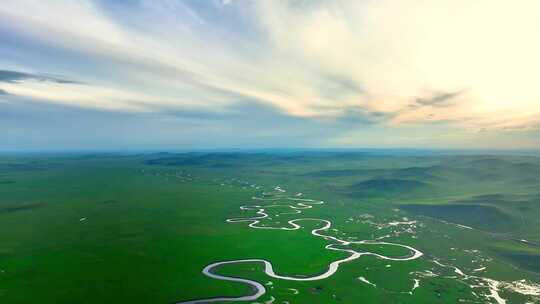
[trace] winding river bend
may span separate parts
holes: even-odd
[[[336,237],[324,234],[324,232],[329,230],[332,226],[332,222],[328,220],[315,218],[301,218],[290,220],[285,227],[272,227],[260,225],[261,221],[269,216],[266,210],[270,208],[283,207],[288,207],[292,211],[280,214],[300,214],[305,209],[309,209],[316,205],[321,205],[325,202],[310,199],[300,198],[301,194],[291,197],[283,197],[285,190],[279,187],[275,187],[273,193],[263,193],[263,197],[254,197],[252,199],[265,202],[272,201],[281,201],[285,200],[292,203],[288,205],[278,204],[243,206],[240,207],[241,210],[252,210],[256,211],[256,216],[248,218],[235,218],[225,220],[230,223],[248,222],[250,228],[256,229],[295,230],[302,229],[301,222],[309,221],[322,222],[323,226],[312,230],[311,234],[316,237],[320,237],[333,243],[325,246],[325,249],[346,252],[350,254],[348,257],[331,262],[325,272],[316,276],[308,277],[285,276],[275,273],[271,262],[264,259],[245,259],[215,262],[206,266],[202,271],[203,274],[211,278],[225,281],[238,282],[246,284],[250,286],[252,291],[250,294],[239,297],[219,297],[177,302],[177,304],[196,304],[217,302],[240,301],[252,301],[257,299],[266,293],[265,286],[256,281],[236,277],[224,276],[216,274],[220,267],[224,265],[247,263],[262,263],[264,266],[264,273],[269,276],[276,279],[295,281],[313,281],[325,279],[331,276],[338,271],[340,264],[352,261],[357,259],[364,255],[371,255],[383,260],[400,261],[406,261],[416,259],[424,254],[411,246],[401,244],[372,240],[349,241],[340,239]],[[371,252],[359,252],[352,249],[346,249],[335,247],[342,245],[350,245],[352,244],[367,244],[396,246],[408,249],[410,254],[404,257],[394,258]]]

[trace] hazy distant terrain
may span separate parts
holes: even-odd
[[[204,267],[215,262],[260,259],[272,264],[275,277],[266,274],[262,262],[239,262],[217,266],[210,271],[225,277],[232,277],[260,283],[264,290],[254,303],[540,303],[540,158],[532,156],[502,155],[413,154],[366,152],[299,152],[98,154],[5,155],[0,158],[0,303],[173,303],[204,298],[239,297],[252,294],[256,288],[245,283],[210,278],[202,273]],[[353,252],[361,253],[359,258],[341,263],[336,271],[323,278],[332,262],[347,259]]]

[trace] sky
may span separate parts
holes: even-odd
[[[380,0],[323,1],[177,0],[76,1],[7,0],[0,2],[0,150],[172,149],[269,148],[375,148],[540,149],[540,33],[540,1],[454,0],[450,1]]]

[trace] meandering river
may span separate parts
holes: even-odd
[[[256,211],[256,216],[247,218],[239,218],[227,219],[226,221],[230,223],[248,222],[249,227],[255,229],[273,229],[294,231],[302,228],[301,222],[310,221],[321,222],[323,226],[312,230],[311,234],[316,237],[320,237],[333,243],[325,246],[324,249],[346,252],[350,254],[348,257],[331,262],[325,272],[315,276],[309,277],[287,276],[277,274],[274,270],[271,262],[264,259],[245,259],[214,262],[206,266],[202,271],[203,274],[211,278],[225,281],[238,282],[246,284],[250,286],[252,290],[250,294],[239,297],[219,297],[178,302],[177,304],[187,304],[235,301],[252,301],[257,299],[266,293],[265,286],[256,281],[235,277],[218,275],[217,272],[221,266],[225,265],[245,263],[260,263],[264,264],[264,273],[270,277],[277,279],[295,281],[313,281],[325,279],[337,272],[341,264],[355,260],[365,255],[370,255],[384,260],[401,261],[406,261],[416,259],[424,254],[411,246],[401,244],[372,240],[349,241],[341,239],[337,237],[323,234],[332,227],[332,222],[326,219],[312,218],[299,218],[288,221],[287,226],[277,227],[273,227],[260,225],[261,221],[269,216],[266,210],[272,208],[283,207],[290,208],[291,212],[280,214],[300,214],[305,209],[309,209],[316,205],[321,205],[325,202],[310,199],[300,198],[297,195],[293,197],[283,197],[285,190],[279,187],[275,187],[274,192],[268,193],[263,193],[263,197],[253,197],[253,200],[265,202],[272,201],[288,201],[292,204],[276,204],[245,206],[240,207],[241,210],[251,210]],[[394,258],[371,252],[359,252],[352,249],[337,248],[336,246],[350,245],[353,244],[371,244],[403,247],[409,250],[409,255],[404,257]]]

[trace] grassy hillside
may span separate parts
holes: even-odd
[[[378,239],[414,246],[426,254],[422,259],[404,263],[393,262],[367,256],[343,266],[332,278],[314,282],[294,282],[270,279],[261,272],[260,265],[230,266],[219,271],[272,284],[262,301],[275,299],[295,303],[382,303],[455,303],[460,299],[478,301],[473,294],[490,294],[488,289],[472,289],[458,280],[455,269],[434,263],[451,264],[467,273],[507,282],[519,280],[540,283],[540,159],[526,156],[454,155],[380,155],[361,153],[161,153],[132,155],[110,154],[15,155],[0,157],[0,302],[5,303],[166,303],[200,297],[245,294],[248,286],[210,279],[200,273],[204,266],[215,261],[245,258],[264,258],[272,261],[280,273],[310,275],[324,272],[329,262],[344,257],[343,253],[323,249],[330,240],[313,238],[308,227],[296,233],[250,229],[246,223],[226,223],[226,218],[247,216],[238,207],[250,203],[252,197],[279,185],[291,193],[326,201],[324,207],[306,210],[304,215],[273,216],[270,224],[279,225],[298,216],[324,218],[332,221],[336,236],[360,239]],[[404,256],[400,249],[366,245],[349,247],[393,256]],[[524,303],[535,299],[500,287],[509,303]],[[360,276],[368,278],[377,288],[358,280]],[[416,278],[422,284],[410,294]],[[430,277],[427,271],[438,274]]]

